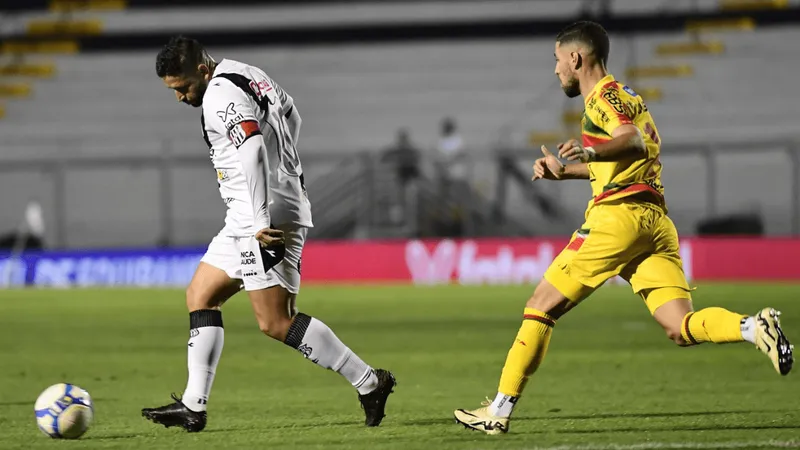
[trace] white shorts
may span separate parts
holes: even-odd
[[[307,227],[291,225],[286,227],[277,227],[284,231],[285,243],[285,252],[283,247],[275,248],[262,248],[254,237],[233,237],[231,232],[225,228],[213,238],[206,252],[201,261],[226,272],[230,278],[242,280],[246,291],[260,290],[276,286],[282,286],[294,295],[299,293],[301,274],[301,256],[307,233]]]

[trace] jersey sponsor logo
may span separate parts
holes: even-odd
[[[251,80],[249,84],[250,87],[256,95],[259,101],[263,99],[266,94],[274,89],[272,85],[266,80],[264,80],[257,82],[255,80]],[[270,101],[270,105],[274,103],[273,101]]]
[[[228,104],[225,110],[215,112],[223,123],[227,131],[229,131],[235,127],[238,124],[244,121],[244,117],[241,113],[237,113],[234,107],[236,105],[232,102]]]
[[[606,112],[602,109],[598,107],[598,108],[593,109],[596,114],[597,120],[601,123],[601,127],[610,123],[610,118]]]
[[[223,123],[227,123],[229,118],[234,116],[237,114],[234,108],[234,103],[232,102],[228,104],[225,110],[221,111],[217,111],[217,115]]]
[[[271,80],[267,79],[258,82],[251,80],[249,84],[250,87],[256,95],[259,101],[263,100],[265,96],[270,105],[275,105],[275,100],[266,94],[274,90],[281,102],[286,104],[287,100],[287,95],[283,89],[278,84]]]
[[[623,85],[623,90],[632,96],[636,97],[638,95],[633,89],[626,85],[624,87]]]
[[[582,121],[584,128],[589,124],[594,125],[593,118],[596,118],[596,122],[599,124],[600,128],[609,124],[610,118],[607,113],[597,102],[597,97],[593,96],[587,104]],[[587,114],[587,112],[592,113],[594,114]]]
[[[245,252],[240,252],[241,260],[241,265],[245,266],[246,265],[253,265],[257,263],[257,260],[254,253],[251,251],[243,251]]]
[[[229,130],[229,139],[238,149],[248,138],[261,133],[260,129],[257,122],[250,120],[236,124]]]
[[[648,111],[646,104],[638,101],[632,101],[625,104],[627,115],[632,118],[637,116],[643,113]]]
[[[217,177],[218,182],[224,182],[230,179],[230,176],[227,169],[216,169]]]
[[[624,104],[619,97],[618,92],[613,89],[608,89],[603,92],[602,96],[609,104],[618,114],[625,114]]]

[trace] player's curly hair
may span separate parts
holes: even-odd
[[[574,42],[579,42],[590,47],[592,52],[599,61],[606,67],[610,49],[610,44],[608,35],[606,31],[600,24],[590,21],[578,21],[564,28],[556,37],[556,42],[563,44]]]
[[[183,36],[174,36],[159,52],[156,59],[156,71],[158,76],[162,78],[166,76],[180,76],[190,74],[197,70],[198,65],[203,64],[207,64],[212,60],[200,42],[194,39]]]

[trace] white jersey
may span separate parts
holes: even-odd
[[[297,113],[292,98],[260,69],[240,62],[224,59],[217,66],[203,98],[201,121],[205,140],[210,149],[211,160],[216,171],[220,194],[228,209],[225,221],[226,227],[230,233],[241,236],[255,233],[253,209],[246,179],[237,149],[250,137],[258,133],[263,137],[266,149],[265,160],[269,222],[274,226],[293,224],[308,227],[313,227],[310,205],[305,189],[302,168],[296,147],[297,130],[291,130],[288,118]]]

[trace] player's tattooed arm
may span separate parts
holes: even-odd
[[[569,141],[559,148],[559,157],[572,161],[580,161],[586,163],[594,161],[606,162],[623,160],[632,158],[643,157],[647,156],[647,148],[640,130],[635,126],[631,124],[624,124],[614,129],[611,140],[591,147],[584,147],[581,143],[574,139]]]

